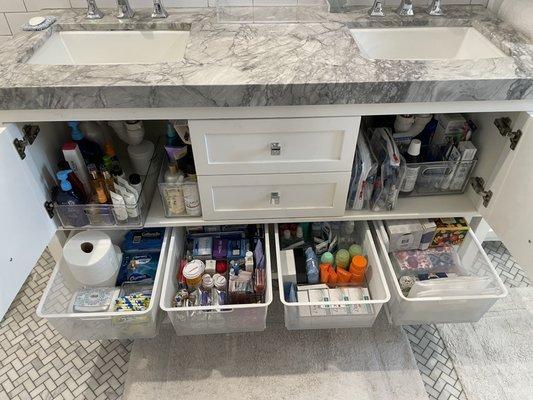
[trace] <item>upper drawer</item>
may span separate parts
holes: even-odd
[[[247,219],[253,219],[297,217],[336,216],[344,214],[347,194],[350,177],[350,172],[330,173],[284,174],[198,176],[199,188],[203,214],[205,220]]]
[[[336,117],[332,118],[247,119],[231,120],[198,120],[189,122],[197,172],[202,175],[309,172],[350,171],[352,167],[360,121],[360,117]]]

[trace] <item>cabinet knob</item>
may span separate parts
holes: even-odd
[[[281,146],[279,142],[272,142],[274,143],[270,143],[271,155],[274,156],[279,156],[281,153]]]
[[[271,193],[270,204],[273,205],[279,205],[280,203],[280,193],[278,192],[273,192]]]

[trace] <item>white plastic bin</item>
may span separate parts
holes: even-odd
[[[355,224],[355,232],[359,235],[357,241],[362,247],[368,259],[369,266],[366,273],[366,278],[371,299],[351,302],[346,301],[338,302],[286,302],[284,291],[284,276],[285,268],[280,246],[278,224],[275,225],[275,237],[280,299],[284,306],[285,327],[290,330],[315,329],[350,328],[372,327],[383,305],[389,301],[390,295],[381,265],[368,224],[362,220]],[[337,306],[349,307],[355,305],[360,305],[370,311],[368,314],[344,315],[307,316],[305,310],[312,306],[330,307]]]
[[[492,278],[491,286],[497,289],[497,295],[476,295],[443,297],[411,298],[404,296],[399,285],[388,251],[386,235],[382,221],[374,221],[373,233],[376,242],[380,258],[385,270],[388,285],[391,291],[391,299],[387,306],[390,321],[396,325],[409,325],[413,324],[474,322],[479,320],[492,306],[497,300],[506,297],[508,292],[474,233],[470,230],[461,245],[456,249],[464,269],[473,276],[488,276]]]
[[[157,335],[160,321],[163,314],[159,308],[159,302],[164,273],[166,256],[171,230],[167,229],[165,234],[160,256],[149,308],[145,311],[127,312],[110,312],[76,313],[70,312],[70,306],[74,293],[83,286],[74,279],[64,261],[60,260],[56,265],[36,311],[38,316],[45,319],[65,338],[71,340],[94,340],[117,339],[149,338]],[[107,231],[115,244],[121,244],[126,231]]]
[[[177,335],[181,336],[211,334],[262,331],[266,329],[266,320],[268,308],[272,301],[272,284],[268,225],[264,225],[264,247],[266,263],[266,275],[265,280],[266,284],[265,303],[260,303],[217,306],[174,307],[173,302],[177,289],[177,269],[184,252],[185,228],[174,228],[170,242],[160,306],[168,315]]]

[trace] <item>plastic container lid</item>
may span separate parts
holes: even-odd
[[[137,185],[141,183],[141,178],[139,174],[131,174],[129,177],[129,183],[132,185]]]
[[[214,286],[214,282],[212,277],[208,274],[204,274],[202,277],[202,286],[206,289],[212,289]]]
[[[205,268],[205,264],[200,260],[192,260],[192,261],[186,264],[183,269],[182,274],[186,279],[188,279],[193,280],[198,278],[204,274]]]
[[[213,276],[213,280],[215,288],[219,290],[226,290],[227,281],[225,277],[219,274],[217,274]]]

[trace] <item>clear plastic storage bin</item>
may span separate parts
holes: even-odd
[[[464,193],[468,184],[471,175],[478,161],[475,159],[470,161],[446,161],[430,162],[415,164],[407,164],[407,168],[413,168],[420,167],[414,190],[408,194],[401,192],[401,196],[428,196],[433,195],[456,194]]]
[[[275,237],[280,299],[284,306],[285,327],[290,330],[348,328],[372,327],[383,305],[389,301],[390,295],[381,265],[368,224],[364,221],[356,222],[355,231],[358,236],[357,241],[362,247],[368,259],[368,267],[366,273],[367,286],[370,293],[371,300],[332,302],[286,302],[284,291],[284,274],[286,270],[280,248],[278,225],[275,225]],[[369,313],[352,315],[307,316],[306,309],[312,306],[329,307],[341,307],[360,306],[365,308]]]
[[[198,182],[188,180],[181,183],[164,183],[164,176],[169,164],[167,157],[164,157],[160,170],[158,178],[158,187],[161,200],[166,218],[193,217],[202,216],[200,196],[199,195]],[[187,202],[192,200],[193,206],[193,212],[191,212],[187,209]]]
[[[474,322],[479,320],[492,306],[497,300],[506,297],[508,292],[474,233],[470,230],[462,244],[456,249],[463,268],[472,276],[487,276],[491,278],[491,287],[496,288],[497,294],[491,295],[475,295],[440,297],[414,298],[405,297],[400,288],[388,251],[386,233],[382,221],[375,221],[372,231],[375,239],[382,265],[384,266],[386,279],[391,292],[391,299],[387,306],[390,320],[396,325],[404,325],[434,323],[445,323]]]
[[[55,267],[36,311],[38,316],[45,319],[65,338],[69,340],[93,340],[116,339],[149,338],[157,336],[159,325],[163,315],[159,308],[159,302],[164,273],[166,255],[171,232],[170,228],[166,230],[161,252],[149,307],[146,311],[124,312],[109,312],[75,313],[70,310],[72,299],[77,290],[84,286],[74,279],[64,261],[60,260]],[[125,232],[116,230],[107,232],[116,244],[120,244],[123,239]]]
[[[177,291],[177,281],[176,277],[179,261],[183,256],[185,240],[185,228],[174,228],[170,242],[160,307],[167,313],[177,335],[181,336],[194,335],[228,333],[262,331],[266,329],[266,320],[268,308],[272,301],[272,282],[270,256],[270,249],[268,225],[264,225],[264,251],[266,262],[266,275],[265,280],[266,286],[265,299],[263,303],[245,304],[238,304],[218,306],[175,307],[173,303],[174,297]]]
[[[139,201],[136,205],[116,206],[112,204],[96,204],[64,205],[52,204],[53,212],[57,215],[61,226],[65,229],[86,229],[101,228],[108,229],[113,227],[127,229],[142,227],[148,213],[151,200],[156,186],[159,169],[161,161],[160,152],[157,145],[149,167],[147,175],[141,177],[142,188],[139,197]],[[123,220],[119,217],[128,213],[128,218]],[[72,221],[81,221],[82,223],[73,225]]]

